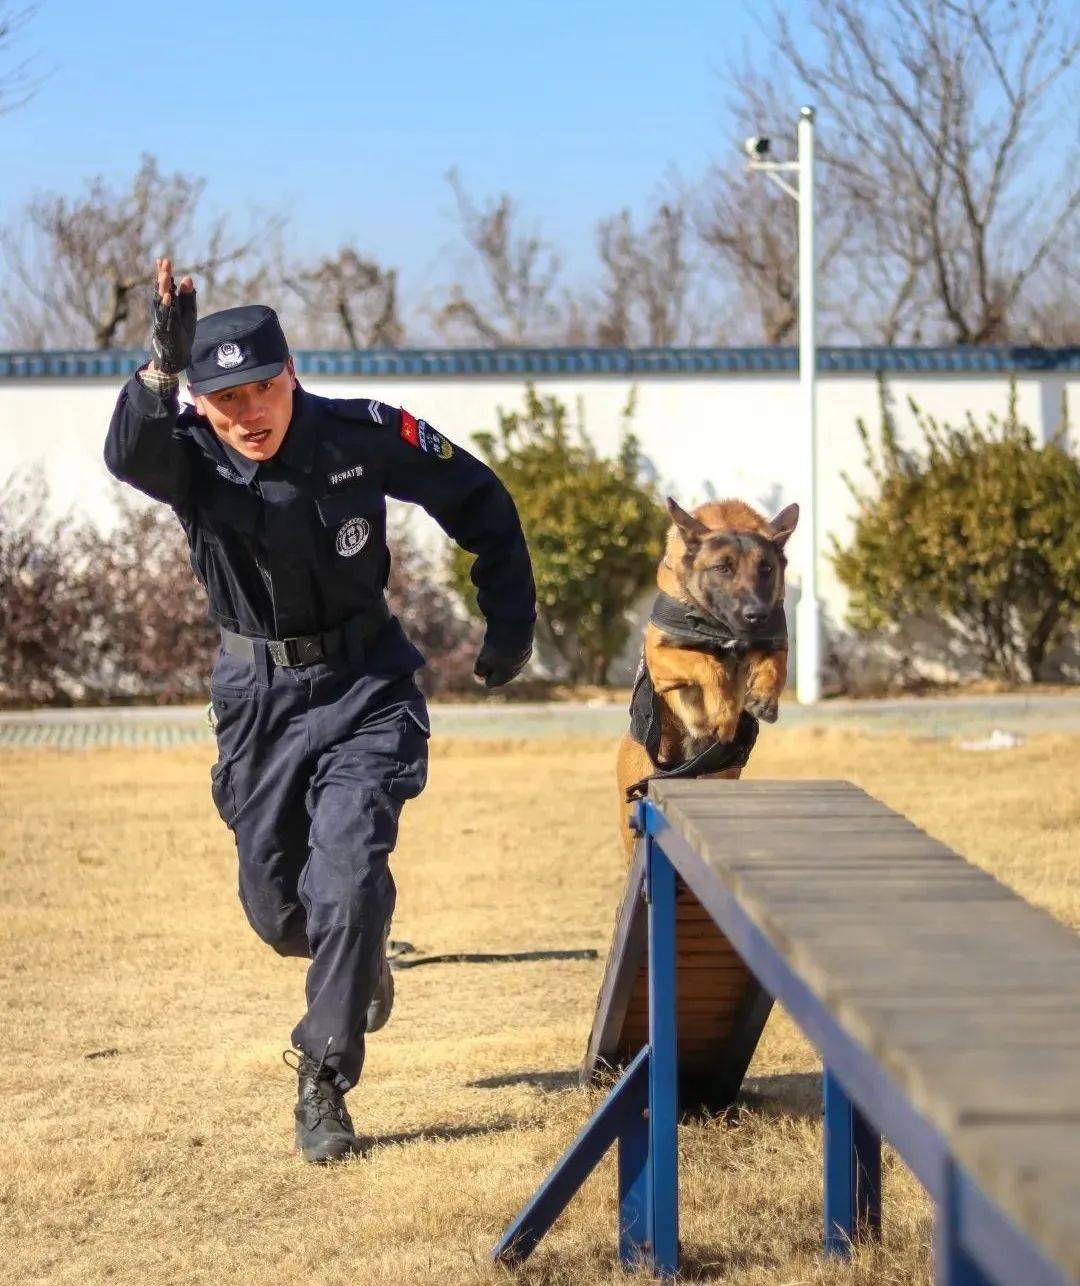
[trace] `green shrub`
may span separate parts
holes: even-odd
[[[911,403],[924,443],[917,453],[900,448],[883,391],[881,443],[876,451],[862,422],[858,425],[876,490],[863,493],[847,479],[858,505],[853,541],[845,550],[834,543],[832,558],[839,577],[851,594],[848,621],[860,634],[895,631],[913,620],[936,619],[978,662],[982,674],[1015,680],[1036,679],[1048,651],[1080,617],[1080,464],[1068,450],[1066,416],[1054,439],[1043,447],[1017,418],[1015,384],[1011,387],[1005,420],[990,415],[984,428],[969,414],[963,429],[939,423]]]
[[[529,386],[522,411],[500,411],[497,432],[473,435],[480,454],[494,468],[515,499],[532,557],[537,587],[538,641],[556,654],[568,679],[603,684],[612,661],[625,647],[630,628],[625,614],[653,580],[668,520],[655,485],[642,479],[643,462],[637,440],[629,429],[634,405],[626,407],[620,448],[616,459],[602,458],[580,422],[571,430],[565,406],[553,397],[541,398]],[[472,611],[477,610],[469,576],[470,555],[454,550],[451,565],[452,579]]]

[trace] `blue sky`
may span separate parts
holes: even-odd
[[[454,164],[474,195],[513,192],[536,227],[564,249],[571,273],[590,264],[596,219],[625,206],[639,210],[673,172],[692,178],[719,156],[740,163],[727,105],[726,72],[762,45],[757,6],[747,3],[500,0],[286,4],[236,0],[169,5],[43,0],[20,38],[20,53],[33,55],[43,82],[30,105],[0,119],[0,220],[9,221],[36,190],[79,191],[84,180],[100,172],[122,182],[145,150],[156,153],[166,171],[182,170],[208,179],[206,209],[244,214],[252,205],[289,214],[289,249],[302,254],[354,238],[361,248],[404,268],[409,292],[443,272],[456,249],[454,201],[443,175]],[[171,30],[153,15],[176,13]]]

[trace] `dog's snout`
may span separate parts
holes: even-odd
[[[764,625],[768,618],[769,612],[759,605],[752,605],[742,608],[742,616],[744,621],[747,626],[753,629],[759,628]]]

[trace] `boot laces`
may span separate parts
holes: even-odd
[[[310,1094],[316,1106],[318,1123],[331,1118],[344,1127],[349,1128],[343,1095],[338,1091],[331,1075],[324,1075],[325,1064],[333,1038],[329,1037],[322,1055],[318,1063],[303,1050],[289,1049],[282,1053],[283,1062],[302,1077],[308,1077],[311,1082]]]

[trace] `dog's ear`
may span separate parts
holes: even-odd
[[[796,528],[800,511],[797,502],[784,507],[772,520],[770,526],[772,533],[770,541],[782,549]]]
[[[690,542],[699,542],[705,536],[709,534],[710,529],[698,519],[681,508],[673,498],[668,497],[666,501],[666,507],[675,524],[679,529],[686,540]]]

